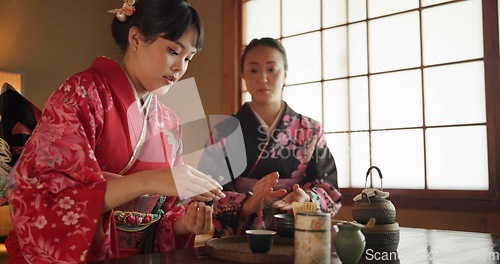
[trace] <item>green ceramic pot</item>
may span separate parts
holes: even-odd
[[[366,243],[365,237],[361,231],[360,227],[348,224],[338,224],[339,231],[337,233],[334,239],[335,250],[338,256],[342,262],[344,264],[358,263],[364,251]]]

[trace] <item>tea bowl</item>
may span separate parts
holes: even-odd
[[[280,237],[294,237],[295,227],[295,222],[294,215],[292,214],[275,214],[274,217],[274,225],[277,232]]]
[[[266,253],[270,251],[272,247],[274,241],[274,237],[276,234],[276,232],[271,230],[246,230],[245,232],[248,240],[249,246],[252,252],[255,253]]]

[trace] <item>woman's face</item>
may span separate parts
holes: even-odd
[[[189,63],[192,59],[196,52],[195,44],[198,36],[196,30],[191,28],[187,31],[178,39],[174,41],[169,40],[159,37],[150,43],[144,42],[144,38],[139,34],[140,39],[135,51],[131,46],[127,52],[135,53],[134,62],[126,68],[132,68],[133,73],[128,73],[133,75],[132,80],[137,89],[151,92],[160,88],[166,91],[182,77],[186,71]]]
[[[284,63],[283,56],[280,51],[272,47],[259,45],[253,48],[247,52],[243,65],[243,76],[247,89],[251,95],[253,103],[264,104],[281,103],[282,88],[286,77],[286,73],[284,67]]]

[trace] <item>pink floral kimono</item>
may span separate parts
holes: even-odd
[[[241,175],[229,175],[235,179],[220,179],[219,182],[228,183],[223,186],[227,196],[214,204],[214,216],[215,236],[243,235],[246,229],[274,229],[273,217],[274,213],[286,213],[267,207],[262,211],[252,215],[245,223],[241,223],[240,214],[242,204],[250,197],[253,186],[258,179],[277,170],[281,176],[275,189],[283,188],[290,192],[294,183],[298,183],[318,206],[321,211],[330,213],[333,218],[340,208],[342,197],[338,189],[337,176],[337,171],[334,159],[327,146],[322,127],[320,123],[310,118],[297,113],[284,102],[281,111],[272,127],[268,127],[252,109],[248,103],[242,106],[235,116],[239,122],[243,134],[246,157],[246,168]],[[230,135],[234,130],[235,122],[230,120],[219,123],[212,131],[213,142],[223,142],[226,147],[234,146]],[[225,163],[213,162],[216,150],[206,152],[200,166],[200,170],[209,172],[213,175],[227,175],[224,171]],[[213,161],[207,164],[207,160]]]
[[[124,174],[182,164],[180,120],[170,109],[158,102],[156,96],[152,96],[149,109],[141,109],[138,98],[126,75],[117,63],[104,57],[95,59],[90,68],[67,79],[49,98],[40,120],[16,166],[12,169],[8,184],[9,198],[15,230],[10,233],[6,242],[11,262],[24,261],[39,263],[49,263],[78,262],[105,259],[144,252],[173,250],[182,245],[194,245],[194,235],[174,236],[173,223],[185,213],[185,206],[180,206],[177,198],[154,195],[146,195],[130,202],[113,211],[102,214],[107,175],[121,177],[120,173],[128,163],[132,164]],[[140,147],[131,163],[133,149]],[[143,140],[139,140],[143,126],[145,132]]]

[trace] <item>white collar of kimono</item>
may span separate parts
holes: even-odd
[[[259,114],[255,111],[251,105],[252,104],[249,104],[250,108],[254,114],[256,118],[264,129],[266,131],[267,135],[270,135],[271,131],[275,129],[275,128],[279,122],[279,120],[284,110],[284,105],[286,105],[282,102],[279,110],[271,126],[268,125]]]
[[[145,120],[148,114],[152,99],[152,94],[148,92],[144,97],[140,98],[135,88],[132,83],[133,82],[130,82],[133,88],[134,93],[137,103],[139,110],[143,115],[143,116]]]
[[[139,110],[143,116],[143,122],[140,135],[138,140],[133,149],[132,154],[127,164],[118,174],[122,175],[129,170],[136,161],[136,157],[142,146],[144,141],[147,129],[148,118],[150,107],[152,101],[152,97],[153,97],[151,93],[147,93],[143,98],[140,98],[134,85],[128,75],[123,71],[127,77],[132,88],[134,92],[134,95],[136,99]]]

